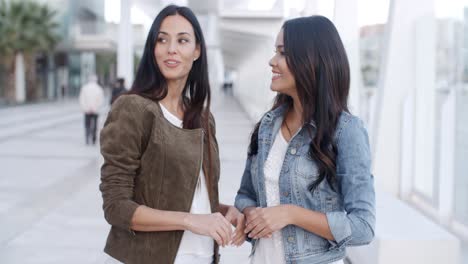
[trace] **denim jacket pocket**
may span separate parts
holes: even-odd
[[[340,208],[338,200],[338,197],[326,197],[325,200],[325,206],[326,212],[329,212],[338,210]]]
[[[306,179],[314,179],[318,177],[319,176],[319,172],[317,167],[314,161],[312,161],[310,157],[308,155],[306,156],[299,156],[296,161],[296,164],[295,171],[297,174],[299,176]]]

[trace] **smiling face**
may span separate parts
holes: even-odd
[[[159,68],[164,77],[169,81],[181,80],[186,81],[194,61],[200,57],[200,46],[197,44],[193,28],[189,21],[180,15],[173,15],[165,18],[162,23],[158,33],[157,40],[154,51],[154,55]]]
[[[296,95],[296,88],[295,81],[294,77],[290,71],[286,61],[286,56],[284,52],[284,38],[283,29],[281,29],[277,36],[275,44],[275,54],[270,60],[269,64],[272,68],[272,77],[271,90],[291,96]]]

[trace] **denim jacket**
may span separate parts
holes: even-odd
[[[336,167],[337,167],[335,192],[324,179],[312,192],[309,187],[318,177],[318,164],[308,156],[310,139],[308,125],[315,134],[315,126],[313,122],[302,127],[291,139],[284,159],[279,178],[280,204],[293,204],[310,210],[322,212],[326,215],[334,241],[328,240],[294,225],[289,225],[282,229],[283,246],[287,264],[304,263],[312,264],[329,263],[344,258],[346,247],[369,244],[374,237],[375,217],[375,195],[371,170],[371,157],[367,133],[360,119],[344,111],[340,116],[334,137],[334,141],[337,147]],[[263,115],[258,132],[258,153],[247,158],[246,165],[235,201],[235,205],[241,212],[247,207],[267,207],[264,174],[264,164],[276,136],[280,129],[286,107],[281,106]],[[256,240],[252,240],[254,253]]]

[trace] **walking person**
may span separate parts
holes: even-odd
[[[234,205],[247,216],[245,232],[252,241],[253,245],[251,262],[255,264],[290,264],[343,263],[347,247],[368,244],[374,238],[375,218],[375,195],[371,170],[371,158],[367,133],[361,120],[349,113],[347,105],[350,77],[349,65],[343,44],[335,27],[327,18],[319,16],[292,19],[285,22],[276,39],[275,54],[269,63],[272,69],[271,90],[277,92],[274,105],[258,122],[252,135],[245,169]]]
[[[110,102],[111,106],[112,104],[118,97],[119,96],[127,91],[125,84],[125,79],[123,78],[118,78],[116,83],[111,92],[111,98]]]
[[[103,103],[104,99],[104,94],[103,90],[97,82],[97,78],[95,75],[91,75],[88,82],[81,88],[79,96],[79,100],[81,108],[85,115],[84,117],[85,123],[85,141],[87,145],[91,144],[95,145],[96,141],[96,138],[98,122],[99,110]]]
[[[164,8],[156,17],[149,32],[142,57],[130,93],[121,96],[114,102],[101,134],[101,152],[104,158],[101,174],[100,190],[102,191],[104,215],[111,228],[104,251],[117,260],[127,264],[173,264],[210,264],[219,262],[218,245],[225,246],[229,244],[240,245],[244,240],[244,216],[235,207],[218,203],[218,184],[220,173],[219,153],[216,139],[214,119],[210,112],[210,90],[208,74],[206,46],[199,22],[189,8],[171,5]],[[237,226],[233,234],[232,225]]]

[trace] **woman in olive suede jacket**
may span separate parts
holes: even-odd
[[[215,123],[210,111],[210,90],[208,79],[206,48],[199,23],[190,9],[172,5],[163,9],[155,19],[149,33],[142,58],[130,93],[119,97],[114,103],[101,133],[101,152],[104,158],[101,174],[100,188],[104,202],[103,206],[105,218],[112,225],[104,251],[117,260],[129,264],[163,263],[219,263],[218,245],[224,246],[230,243],[240,245],[244,240],[244,216],[235,207],[220,204],[218,199],[219,161],[218,146],[215,137]],[[237,226],[235,233],[231,232],[231,224]]]

